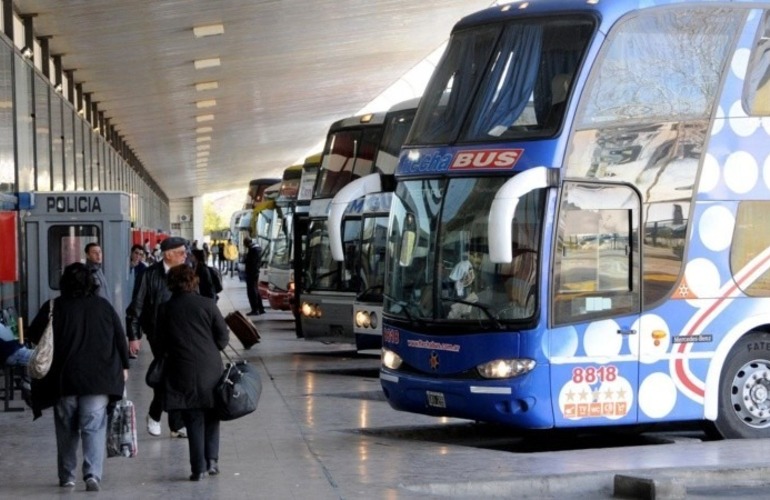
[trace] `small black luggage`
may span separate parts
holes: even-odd
[[[215,389],[216,406],[220,420],[227,421],[239,418],[256,410],[262,389],[261,378],[253,365],[244,360],[240,360],[232,363],[228,363]]]
[[[252,346],[260,341],[260,336],[255,326],[244,314],[239,311],[233,311],[225,317],[225,321],[230,329],[242,343],[244,349],[250,349]]]

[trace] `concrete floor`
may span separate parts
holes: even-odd
[[[152,394],[142,380],[150,360],[147,348],[133,364],[127,392],[138,408],[139,456],[132,458],[113,458],[106,460],[101,498],[341,499],[370,498],[388,499],[470,497],[542,498],[611,498],[616,473],[655,479],[660,499],[670,485],[678,486],[668,497],[707,498],[769,498],[770,474],[767,441],[708,441],[695,426],[630,432],[523,433],[497,426],[394,412],[383,399],[377,377],[379,362],[377,355],[358,355],[345,345],[325,345],[296,338],[290,313],[272,311],[254,320],[264,340],[249,350],[243,350],[235,337],[231,342],[239,354],[256,365],[263,376],[263,392],[257,413],[222,425],[220,460],[221,474],[198,483],[189,482],[187,440],[169,438],[165,420],[162,437],[150,437],[143,423]],[[35,423],[29,410],[16,413],[0,412],[0,498],[48,498],[55,495],[81,495],[85,487],[80,481],[73,491],[57,487],[54,429],[51,410]],[[228,277],[219,305],[223,312],[249,310],[244,285]]]

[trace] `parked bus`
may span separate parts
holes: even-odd
[[[294,254],[292,232],[293,220],[301,178],[303,170],[302,165],[294,165],[285,169],[279,193],[275,201],[275,211],[270,232],[271,236],[270,249],[263,248],[263,256],[262,261],[266,267],[267,285],[266,290],[260,290],[260,294],[266,296],[272,309],[279,310],[289,310],[289,283],[293,281],[293,271],[292,262]]]
[[[382,300],[388,221],[392,194],[395,184],[394,176],[401,147],[410,129],[420,99],[416,98],[394,105],[387,113],[381,142],[378,147],[375,159],[375,173],[355,180],[339,191],[333,199],[329,211],[329,233],[332,258],[341,263],[345,271],[355,280],[355,296],[351,296],[352,306],[352,329],[357,350],[381,349],[382,318]]]
[[[413,127],[401,154],[390,221],[385,291],[381,383],[391,407],[411,412],[505,423],[525,428],[596,426],[699,420],[723,437],[770,437],[770,118],[770,2],[623,1],[542,0],[494,7],[460,20],[420,103]]]
[[[317,153],[306,158],[303,164],[299,189],[292,226],[292,234],[294,254],[292,262],[293,278],[288,285],[288,298],[295,321],[295,330],[297,338],[303,338],[301,315],[298,302],[299,290],[304,289],[302,280],[306,256],[309,220],[309,208],[321,163],[322,153]]]
[[[247,193],[246,200],[244,204],[244,209],[252,209],[265,199],[265,191],[270,188],[281,182],[281,179],[271,178],[261,178],[259,179],[254,179],[250,181]]]
[[[303,283],[299,300],[302,330],[306,339],[329,341],[350,341],[353,336],[351,319],[352,313],[352,301],[357,291],[356,280],[337,262],[332,259],[329,243],[328,222],[328,211],[333,196],[350,182],[373,173],[374,156],[381,139],[385,113],[376,113],[352,117],[337,121],[330,128],[322,155],[321,165],[310,206]]]
[[[275,204],[280,190],[281,182],[280,181],[265,189],[261,202],[256,204],[252,210],[250,233],[252,239],[256,240],[263,250],[258,282],[258,287],[260,296],[263,300],[267,298],[267,263],[270,259],[272,248],[272,237],[271,230],[276,211],[275,210]],[[245,281],[246,277],[245,270],[245,258],[249,248],[242,244],[239,248],[239,277],[241,281]]]

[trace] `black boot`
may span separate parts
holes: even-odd
[[[208,465],[207,467],[207,471],[209,475],[215,475],[219,474],[219,472],[218,461],[215,459],[211,459],[207,461]]]

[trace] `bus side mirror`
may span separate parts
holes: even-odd
[[[399,257],[399,265],[402,267],[407,267],[411,265],[414,257],[414,247],[416,239],[416,233],[412,230],[407,230],[402,234],[401,245],[401,249]]]
[[[491,262],[503,264],[512,262],[512,225],[516,208],[521,197],[535,190],[559,185],[559,170],[541,166],[526,170],[516,175],[503,184],[496,194],[491,206],[488,221],[488,235],[489,257]]]

